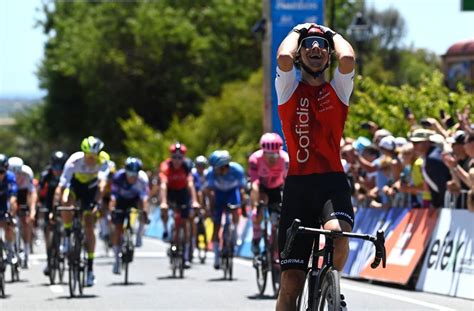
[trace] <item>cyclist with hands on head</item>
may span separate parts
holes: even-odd
[[[194,219],[194,212],[191,210],[190,201],[193,209],[199,207],[196,192],[194,185],[193,177],[191,173],[192,165],[192,161],[185,157],[187,150],[186,145],[176,142],[169,147],[171,157],[160,164],[160,178],[161,182],[160,186],[161,194],[161,216],[164,227],[163,239],[168,239],[168,211],[169,203],[174,209],[174,215],[185,222],[184,225],[186,240],[185,252],[184,253],[185,266],[189,268],[189,262],[190,256],[189,252],[191,240],[191,233],[189,229],[191,221]],[[173,238],[174,243],[178,244],[178,230],[175,230]],[[184,210],[181,206],[185,206]]]
[[[235,162],[231,162],[231,156],[227,150],[217,150],[212,152],[209,158],[210,167],[206,176],[206,186],[209,192],[209,198],[211,207],[213,222],[213,231],[212,238],[215,257],[214,268],[220,269],[219,231],[221,226],[221,218],[227,204],[236,205],[244,204],[246,180],[243,167],[239,164]],[[239,220],[238,208],[232,209],[232,223],[236,226]],[[237,233],[234,227],[232,234],[232,238],[234,242],[237,240]]]
[[[284,188],[282,211],[279,228],[279,248],[283,249],[286,239],[286,231],[295,218],[301,219],[303,226],[314,226],[320,222],[326,230],[352,231],[354,216],[351,201],[351,191],[341,163],[340,154],[340,144],[348,111],[349,100],[353,87],[355,55],[351,46],[343,37],[327,27],[310,23],[296,25],[282,42],[277,53],[277,73],[275,83],[278,100],[278,110],[289,154],[289,169]],[[294,246],[287,259],[281,261],[281,286],[277,302],[277,310],[295,310],[297,298],[302,291],[312,245],[311,237],[300,236],[295,242]],[[348,254],[348,238],[339,238],[334,241],[335,255],[334,262],[337,269],[342,270]],[[324,80],[324,72],[328,67],[333,50],[339,63],[330,84]],[[301,68],[301,81],[297,78],[296,67]]]
[[[95,255],[95,249],[96,239],[94,229],[98,205],[102,198],[109,173],[109,164],[110,156],[103,150],[104,144],[99,138],[92,136],[87,136],[81,143],[81,150],[72,154],[66,162],[57,188],[55,192],[55,205],[73,206],[80,201],[83,214],[86,247],[87,251],[87,275],[86,286],[94,286],[95,278],[93,271],[93,263]],[[61,211],[61,217],[65,228],[64,251],[67,253],[69,249],[73,215],[68,211]]]
[[[130,157],[126,159],[124,168],[119,170],[114,176],[112,183],[112,190],[109,205],[110,210],[112,213],[112,221],[115,227],[112,237],[112,241],[115,258],[113,269],[113,274],[120,274],[121,260],[120,256],[121,248],[121,238],[124,230],[123,226],[125,218],[129,216],[125,212],[130,208],[134,207],[139,210],[143,211],[142,215],[141,223],[145,223],[147,219],[148,206],[149,184],[148,176],[142,169],[142,163],[140,159],[134,157]],[[114,213],[115,210],[121,210],[123,213]]]
[[[11,157],[8,161],[8,168],[15,174],[17,186],[17,209],[16,213],[20,220],[21,235],[24,243],[24,255],[23,268],[28,268],[28,261],[30,250],[30,246],[33,235],[33,224],[35,220],[37,198],[37,192],[33,181],[34,177],[33,171],[29,166],[25,165],[23,160],[18,157]]]
[[[252,219],[253,223],[253,229],[252,252],[257,256],[260,252],[259,246],[262,233],[260,224],[263,217],[263,212],[258,203],[262,201],[269,206],[270,213],[280,213],[280,210],[274,210],[274,204],[280,204],[282,199],[281,194],[282,189],[287,172],[289,159],[287,152],[282,150],[283,142],[282,138],[276,133],[266,133],[261,136],[260,144],[261,149],[251,154],[248,160],[248,173],[251,184],[250,200],[253,211]]]
[[[8,212],[15,217],[16,207],[17,186],[15,174],[8,170],[8,158],[5,154],[0,154],[0,227],[5,231],[5,245],[7,252],[6,262],[11,263],[14,256],[14,247],[15,235],[14,226],[7,223],[8,219],[6,217]]]

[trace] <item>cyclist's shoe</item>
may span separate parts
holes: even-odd
[[[137,247],[141,247],[142,245],[142,238],[140,234],[138,234],[136,235],[136,239],[135,246]]]
[[[252,244],[251,248],[252,252],[253,253],[255,257],[256,256],[259,254],[260,254],[260,239],[254,239],[252,240]]]
[[[169,234],[168,231],[164,231],[163,234],[163,239],[164,241],[168,241]]]
[[[50,272],[49,270],[49,266],[47,264],[43,270],[43,274],[46,276],[49,276]]]
[[[115,261],[113,267],[113,274],[120,275],[121,273],[121,264],[120,259],[116,260]]]
[[[93,273],[93,271],[88,271],[87,276],[86,282],[86,286],[90,287],[94,285],[95,283],[95,277]]]

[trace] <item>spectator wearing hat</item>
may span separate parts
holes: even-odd
[[[414,150],[416,154],[424,159],[422,170],[424,179],[428,186],[431,194],[431,205],[436,208],[441,208],[444,202],[444,197],[446,189],[447,183],[451,178],[449,168],[442,162],[442,149],[438,146],[432,143],[431,138],[435,133],[434,131],[427,129],[416,129],[410,135],[409,139],[414,145]]]
[[[423,206],[423,202],[430,201],[430,196],[429,191],[425,191],[425,185],[422,173],[423,159],[416,156],[413,143],[409,142],[400,147],[400,156],[402,161],[403,167],[402,173],[400,174],[400,178],[394,185],[393,190],[403,195],[400,207],[407,207],[418,208]]]
[[[451,194],[455,196],[455,207],[463,209],[467,208],[466,201],[467,203],[467,192],[469,189],[469,185],[463,180],[461,175],[467,175],[469,168],[469,157],[468,157],[464,147],[466,136],[465,132],[461,130],[457,130],[448,140],[451,144],[452,152],[445,152],[443,155],[443,161],[451,170],[452,179],[447,183],[447,189]],[[459,171],[454,168],[459,165],[465,173],[458,176]]]

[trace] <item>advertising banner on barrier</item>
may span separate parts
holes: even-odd
[[[377,280],[401,284],[407,284],[429,241],[436,224],[438,217],[438,210],[432,209],[411,209],[405,216],[386,242],[387,258],[387,265],[386,269],[378,268],[374,270],[368,264],[362,271],[360,276],[364,278]]]
[[[474,213],[464,210],[442,209],[439,218],[438,223],[434,231],[423,263],[421,272],[416,286],[417,290],[471,299],[474,299],[474,247],[473,243],[474,235]]]
[[[380,229],[384,230],[386,239],[390,236],[393,230],[408,212],[410,208],[392,208],[386,209],[364,208],[358,208],[355,217],[355,225],[353,231],[358,233],[375,235],[378,230]],[[350,239],[349,244],[350,252],[345,266],[343,271],[343,275],[353,277],[359,277],[361,272],[365,267],[367,263],[374,253],[374,248],[372,244],[362,240],[356,239]]]

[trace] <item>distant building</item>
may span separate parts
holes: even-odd
[[[456,43],[452,45],[442,57],[442,61],[443,71],[445,75],[448,88],[455,89],[458,82],[462,82],[465,86],[466,90],[474,91],[474,39]]]

